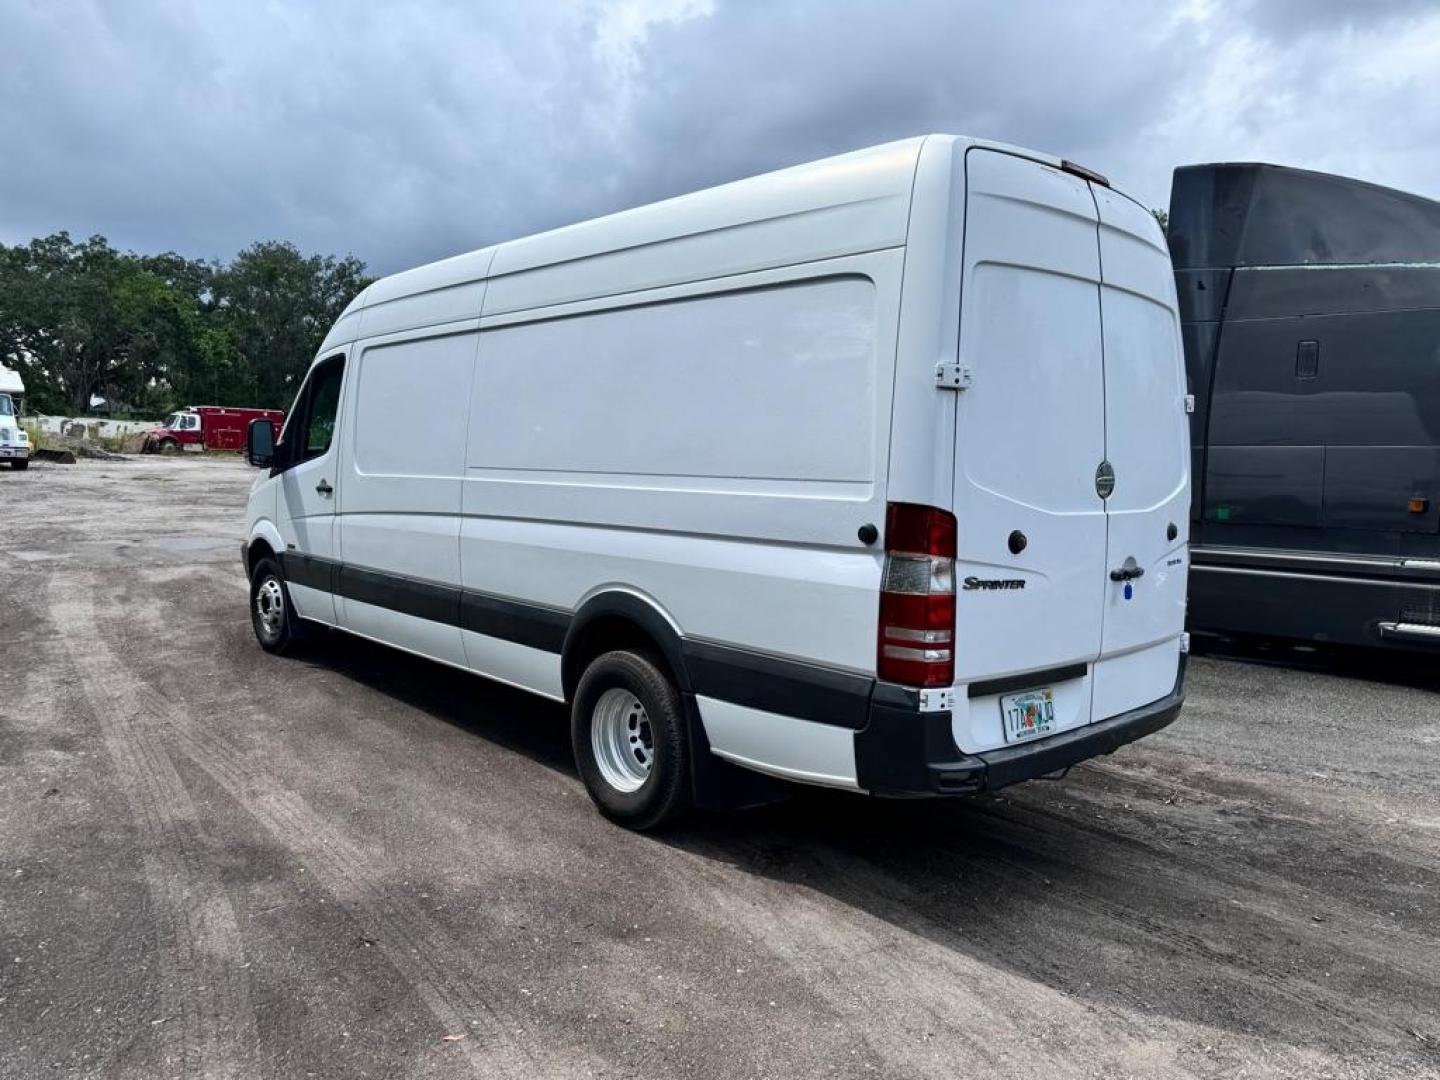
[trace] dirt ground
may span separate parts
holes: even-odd
[[[761,812],[701,818],[660,839],[624,833],[594,813],[570,764],[562,709],[403,654],[339,638],[295,660],[266,656],[252,639],[238,554],[250,471],[237,461],[185,458],[43,466],[0,478],[0,1076],[142,1077],[1273,1077],[1440,1076],[1440,677],[1433,659],[1365,666],[1196,658],[1187,704],[1176,726],[1056,782],[1037,782],[975,801],[894,803],[815,791]]]

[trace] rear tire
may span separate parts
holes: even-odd
[[[292,649],[302,636],[283,575],[277,562],[269,557],[257,561],[251,576],[249,595],[252,627],[258,642],[265,651],[276,654],[282,654]]]
[[[639,831],[655,829],[680,817],[690,806],[690,767],[681,696],[653,655],[629,650],[605,653],[592,662],[581,677],[573,700],[571,724],[572,747],[581,778],[599,810],[613,821]]]

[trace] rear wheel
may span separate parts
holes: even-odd
[[[261,558],[252,572],[250,587],[250,611],[253,629],[260,646],[267,651],[278,654],[288,651],[300,638],[298,624],[283,576],[275,559]]]
[[[581,677],[572,706],[572,745],[579,773],[597,807],[610,819],[638,831],[655,828],[675,819],[689,807],[689,765],[681,696],[657,661],[647,653],[626,650],[606,653],[592,662]]]

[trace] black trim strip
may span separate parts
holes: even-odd
[[[561,653],[572,619],[571,614],[561,609],[532,604],[464,589],[460,597],[459,625],[466,630],[557,654]]]
[[[1290,574],[1318,578],[1356,578],[1372,580],[1380,579],[1423,586],[1440,582],[1440,553],[1433,557],[1420,554],[1373,556],[1338,553],[1191,545],[1191,566],[1197,570],[1249,570],[1277,575]]]
[[[288,550],[280,555],[281,566],[287,581],[294,584],[332,593],[336,591],[333,577],[339,567],[338,563],[325,558]]]
[[[349,599],[450,626],[460,626],[461,590],[457,587],[449,586],[400,575],[342,564],[339,569],[338,594]]]
[[[352,600],[561,655],[572,629],[578,629],[575,616],[567,611],[290,551],[281,560],[287,578],[295,583],[331,592]],[[680,639],[678,657],[683,667],[677,675],[694,693],[772,713],[858,730],[868,724],[872,692],[877,684],[871,676],[758,653],[726,645]],[[914,707],[915,692],[895,687],[891,697]],[[610,612],[611,606],[586,604],[582,617]]]
[[[868,721],[870,695],[876,681],[871,677],[706,642],[686,641],[682,646],[694,693],[753,708],[856,730],[864,729]]]
[[[1088,669],[1084,662],[993,679],[974,682],[969,685],[967,694],[969,698],[985,697],[1011,691],[1035,688],[1084,677]]]

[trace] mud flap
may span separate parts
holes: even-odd
[[[711,750],[693,693],[681,692],[686,722],[687,749],[689,753],[693,801],[696,808],[711,811],[731,811],[757,807],[783,801],[791,796],[793,787],[786,781],[738,766],[715,755]]]

